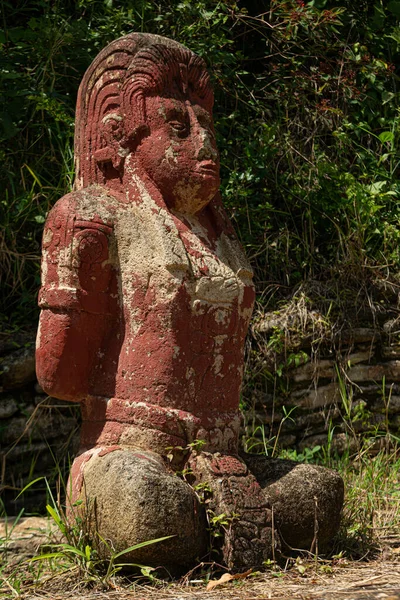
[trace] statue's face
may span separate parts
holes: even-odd
[[[157,97],[147,97],[146,102],[146,115],[150,133],[141,143],[135,152],[135,159],[139,167],[143,169],[160,190],[168,207],[187,214],[196,214],[215,196],[220,184],[219,171],[219,161],[211,115],[202,107],[187,100]]]

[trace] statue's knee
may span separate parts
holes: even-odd
[[[247,464],[261,485],[268,503],[273,509],[275,522],[280,533],[282,541],[292,548],[315,549],[317,543],[319,549],[324,548],[337,532],[339,527],[343,503],[344,491],[343,481],[338,473],[329,469],[314,465],[297,463],[293,461],[274,459],[263,457],[245,457]]]
[[[191,487],[168,470],[161,457],[153,452],[147,452],[117,449],[102,456],[94,455],[84,464],[80,498],[84,501],[80,508],[84,507],[89,519],[91,535],[97,544],[99,539],[98,533],[115,551],[120,551],[136,544],[166,536],[174,536],[169,539],[134,551],[123,556],[123,560],[153,566],[162,565],[171,568],[188,566],[205,553],[207,546],[205,513]],[[103,546],[102,553],[107,553]]]

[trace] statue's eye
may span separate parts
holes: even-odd
[[[178,121],[170,121],[170,123],[169,123],[172,128],[179,133],[186,133],[187,131],[187,126],[185,123]]]

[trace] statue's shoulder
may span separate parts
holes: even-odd
[[[49,213],[46,222],[46,226],[67,227],[71,220],[75,220],[103,222],[107,224],[111,224],[113,219],[113,209],[118,203],[118,199],[108,190],[102,186],[98,185],[92,185],[92,186],[70,192],[57,201]]]

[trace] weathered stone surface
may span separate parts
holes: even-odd
[[[0,399],[0,419],[5,419],[10,417],[18,411],[18,407],[16,402],[13,396],[7,395],[2,395]]]
[[[246,456],[244,459],[262,487],[266,500],[274,512],[274,522],[277,527],[283,542],[292,548],[304,548],[316,551],[315,543],[318,542],[318,549],[322,550],[333,537],[337,531],[340,522],[344,491],[343,481],[337,472],[313,465],[256,456]]]
[[[191,487],[168,469],[159,455],[151,452],[115,449],[106,449],[102,452],[97,449],[90,458],[90,453],[78,458],[80,469],[75,463],[72,473],[74,480],[74,498],[80,497],[89,509],[93,528],[118,551],[139,543],[169,535],[174,536],[170,539],[132,552],[124,556],[124,561],[154,566],[164,565],[168,568],[187,567],[203,557],[207,550],[207,543],[205,511]],[[100,543],[99,550],[104,554],[105,550]]]
[[[359,448],[357,441],[354,437],[347,435],[342,432],[336,432],[332,437],[330,447],[332,452],[336,452],[340,455],[347,451],[354,454]],[[328,446],[328,434],[324,433],[309,436],[300,441],[298,445],[300,451],[303,451],[307,448],[313,448],[317,446]]]
[[[24,348],[17,350],[11,354],[6,355],[0,362],[0,384],[4,390],[9,390],[17,388],[34,381],[36,377],[35,372],[35,351],[34,346],[28,348]]]
[[[6,551],[15,554],[19,562],[23,559],[36,555],[40,547],[45,544],[60,542],[60,536],[55,523],[46,518],[40,517],[23,517],[18,520],[14,518],[0,518],[0,538],[2,541],[2,552]]]
[[[337,383],[330,384],[309,390],[298,390],[292,393],[290,397],[290,403],[301,407],[310,408],[318,408],[327,406],[336,402],[340,399],[339,389]]]
[[[28,424],[26,417],[22,416],[15,417],[9,421],[6,428],[2,429],[1,434],[1,442],[5,445],[12,444],[22,437],[24,438],[28,437],[35,441],[43,439],[53,440],[63,434],[65,435],[73,431],[77,421],[73,417],[69,418],[56,412],[42,411],[37,412],[33,420]]]
[[[2,331],[0,339],[0,357],[11,354],[17,350],[21,348],[25,348],[30,346],[34,346],[35,342],[35,337],[36,331],[22,331],[6,332]]]
[[[345,356],[344,358],[348,366],[349,365],[355,365],[364,362],[369,362],[374,355],[372,346],[368,346],[366,350],[362,351],[355,352]]]
[[[195,478],[195,485],[207,485],[211,493],[208,502],[208,506],[215,515],[225,514],[229,523],[223,542],[223,559],[229,568],[244,569],[250,565],[256,568],[262,567],[264,561],[274,556],[275,551],[279,549],[279,538],[277,534],[273,535],[272,530],[271,514],[260,485],[252,473],[250,473],[245,463],[237,457],[222,455],[218,453],[211,454],[204,452],[190,459],[189,464]]]
[[[295,446],[297,438],[296,435],[292,434],[285,434],[279,436],[277,444],[279,448],[287,449],[288,448],[292,448]]]
[[[383,346],[381,349],[381,353],[383,358],[390,359],[400,359],[400,345],[392,345],[388,346]]]
[[[352,344],[359,344],[377,341],[380,337],[380,333],[378,329],[371,328],[365,327],[356,327],[356,328],[343,331],[340,332],[340,340],[343,344],[347,343]]]
[[[303,431],[309,428],[314,430],[322,426],[326,428],[329,422],[336,418],[340,416],[340,410],[336,407],[331,407],[326,410],[322,410],[315,412],[311,412],[308,414],[303,414],[296,418],[295,412],[294,415],[294,424],[299,426],[299,428]]]
[[[384,376],[387,380],[400,381],[400,361],[387,361],[389,362],[373,365],[358,365],[351,368],[347,371],[347,376],[351,382],[364,382],[373,381],[377,382],[382,381]]]
[[[37,381],[35,384],[35,392],[38,394],[43,394],[45,393],[43,389]]]
[[[386,321],[383,325],[383,330],[386,334],[395,339],[396,339],[397,334],[398,336],[400,332],[400,322],[398,318],[396,317],[397,318],[390,319]]]
[[[237,452],[239,420],[238,408],[243,359],[243,345],[254,301],[252,273],[223,208],[218,194],[219,166],[212,120],[213,93],[203,61],[178,43],[151,34],[131,34],[112,43],[100,53],[86,73],[80,89],[77,108],[76,144],[78,173],[75,191],[61,199],[51,211],[46,223],[43,240],[42,287],[38,299],[42,309],[37,342],[37,370],[40,384],[47,393],[62,399],[82,402],[83,418],[83,445],[119,444],[164,450],[166,446],[183,445],[197,438],[206,439],[209,449]]]
[[[78,94],[75,144],[77,175],[74,191],[59,200],[48,216],[43,236],[42,285],[39,295],[41,311],[36,350],[38,381],[44,391],[57,399],[82,403],[81,455],[74,461],[71,476],[74,498],[87,497],[92,501],[92,534],[97,530],[118,550],[142,541],[169,534],[177,535],[174,539],[124,556],[124,560],[179,568],[190,564],[204,551],[206,534],[204,512],[191,488],[163,464],[167,446],[185,448],[173,468],[183,469],[190,453],[186,449],[198,439],[204,441],[203,453],[190,458],[195,478],[212,488],[212,507],[233,516],[236,508],[242,517],[226,533],[222,554],[231,568],[247,568],[270,556],[272,539],[269,509],[258,482],[237,457],[240,421],[239,400],[243,366],[243,346],[254,302],[252,272],[221,203],[219,192],[219,161],[212,118],[213,93],[203,60],[172,40],[149,34],[128,34],[103,49],[86,72]]]
[[[294,370],[291,374],[291,379],[297,383],[307,381],[316,381],[320,378],[332,378],[334,372],[335,366],[333,361],[327,360],[322,360],[315,362],[310,362]]]
[[[392,417],[391,416],[391,421],[390,421],[393,428],[400,430],[400,415],[398,414]]]

